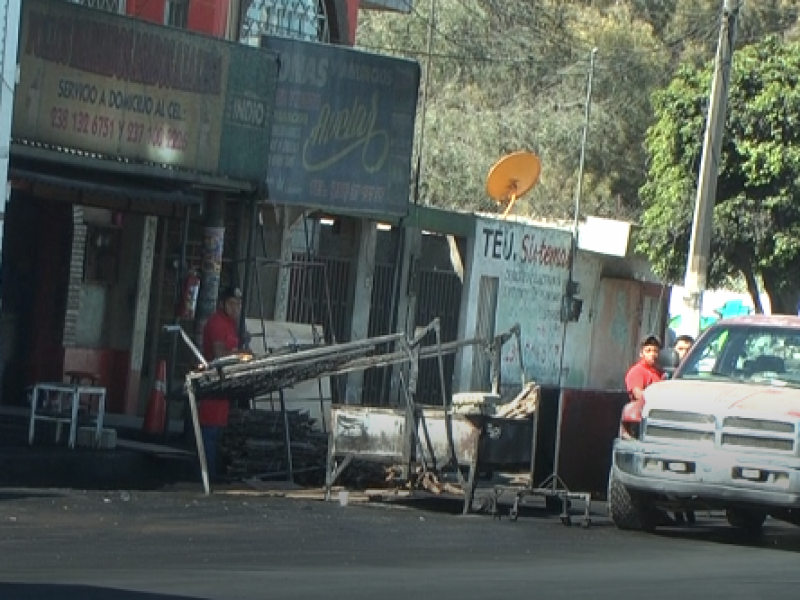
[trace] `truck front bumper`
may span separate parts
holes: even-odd
[[[630,489],[658,494],[674,500],[687,499],[700,500],[725,504],[745,504],[787,508],[800,508],[800,459],[793,457],[777,457],[773,455],[743,454],[678,445],[646,444],[636,440],[617,439],[614,444],[612,469],[616,480]]]

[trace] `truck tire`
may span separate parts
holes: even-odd
[[[608,509],[609,515],[616,526],[622,530],[652,532],[666,515],[660,511],[650,506],[644,496],[628,489],[615,478],[612,470],[609,476],[608,489]]]
[[[731,526],[745,531],[750,534],[760,534],[766,519],[766,513],[756,510],[737,508],[729,508],[725,511],[728,522]]]

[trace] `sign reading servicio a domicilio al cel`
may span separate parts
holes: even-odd
[[[173,166],[243,179],[260,180],[266,168],[277,74],[277,59],[271,52],[180,31],[62,1],[44,0],[24,0],[19,48],[20,78],[15,97],[12,137],[99,154]]]

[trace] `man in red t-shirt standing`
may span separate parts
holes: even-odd
[[[629,369],[625,378],[626,388],[633,402],[643,403],[644,397],[643,391],[649,386],[664,379],[664,371],[658,367],[657,360],[662,347],[661,339],[655,335],[648,335],[641,341],[640,360]]]
[[[203,354],[208,362],[240,351],[240,342],[238,333],[242,302],[242,294],[239,288],[230,286],[222,290],[219,296],[219,308],[209,318],[203,330]],[[201,428],[209,476],[213,479],[218,475],[218,456],[217,443],[221,428],[227,427],[230,404],[227,398],[205,398],[198,403],[198,417]]]

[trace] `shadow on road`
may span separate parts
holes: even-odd
[[[463,511],[463,500],[459,498],[426,495],[413,498],[409,498],[381,501],[374,501],[375,505],[383,504],[410,510],[416,510],[422,513],[445,514],[460,516]],[[557,520],[561,512],[560,501],[547,501],[543,498],[528,498],[518,506],[518,519]],[[496,513],[492,513],[488,494],[477,495],[469,515],[476,516],[482,516],[488,519],[510,520],[510,512],[513,502],[513,495],[509,494],[498,497]],[[608,527],[612,525],[606,516],[604,508],[593,505],[591,512],[592,526]],[[569,511],[573,524],[579,525],[583,517],[585,507],[582,501],[574,501]]]
[[[28,498],[52,498],[63,497],[64,493],[52,492],[38,492],[26,490],[0,490],[0,502],[5,501],[21,500]]]
[[[659,528],[656,535],[667,538],[689,540],[699,540],[718,544],[777,550],[789,552],[800,553],[800,528],[793,527],[769,526],[769,522],[761,534],[752,534],[742,530],[731,527],[725,522],[720,519],[719,523],[699,523],[695,526],[675,529]]]
[[[28,583],[0,583],[0,598],[19,600],[50,600],[54,598],[61,600],[201,600],[198,598],[165,594],[131,591],[100,587],[81,585]]]

